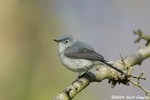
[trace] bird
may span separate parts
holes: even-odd
[[[60,36],[56,39],[53,40],[56,42],[57,42],[58,46],[57,48],[60,60],[63,65],[68,69],[74,72],[75,72],[79,73],[78,77],[79,77],[87,72],[92,68],[97,65],[99,65],[104,64],[117,71],[121,73],[121,74],[125,74],[124,73],[121,69],[116,68],[116,67],[109,63],[109,61],[105,60],[103,56],[95,51],[91,46],[85,43],[78,40],[74,39],[72,35],[63,35],[61,36]]]

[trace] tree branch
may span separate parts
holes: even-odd
[[[150,43],[150,36],[145,34],[139,29],[137,31],[133,31],[134,34],[140,36],[133,42],[138,43],[141,39],[142,41],[142,39],[147,41],[146,45],[147,47]]]
[[[133,67],[135,65],[141,65],[142,61],[150,57],[150,47],[148,44],[147,47],[139,49],[135,54],[129,55],[125,58],[121,57],[122,58],[114,62],[111,62],[112,64],[120,69],[122,69],[125,73],[123,75],[116,71],[108,67],[105,66],[107,65],[101,65],[97,67],[96,71],[91,72],[91,71],[86,73],[76,80],[69,86],[61,92],[55,97],[54,96],[53,100],[68,100],[72,99],[72,98],[86,87],[91,83],[94,82],[100,82],[104,80],[104,79],[108,79],[111,84],[112,87],[116,87],[115,86],[118,82],[119,84],[121,83],[125,85],[129,85],[129,82],[133,83],[131,84],[136,84],[135,82],[130,79],[137,77],[132,75]],[[142,87],[140,86],[142,85],[136,85],[145,91],[145,93],[149,93],[149,91],[148,91]],[[142,36],[144,35],[139,35],[139,37]],[[136,33],[136,31],[133,32]],[[143,32],[141,31],[140,31],[141,33]]]
[[[142,86],[142,85],[131,80],[130,81],[131,83],[136,86],[140,88],[145,92],[146,96],[149,96],[150,94],[150,92]]]

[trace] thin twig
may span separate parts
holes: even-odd
[[[146,89],[139,83],[137,83],[131,80],[129,80],[130,82],[131,83],[136,86],[140,88],[145,92],[146,96],[149,96],[150,92]]]
[[[138,37],[134,42],[137,43],[142,39],[146,40],[147,41],[146,46],[148,46],[150,42],[150,36],[145,34],[139,29],[137,31],[133,31],[134,34],[139,36]]]
[[[146,80],[146,78],[133,75],[131,75],[131,77],[137,79],[141,79]]]

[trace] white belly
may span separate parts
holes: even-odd
[[[61,61],[65,66],[67,68],[71,70],[72,71],[81,73],[79,72],[83,72],[93,67],[94,65],[92,62],[92,61],[81,59],[74,59],[66,57],[63,55],[59,56],[64,59],[61,59]]]

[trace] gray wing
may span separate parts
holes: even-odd
[[[82,42],[78,41],[76,42],[71,46],[66,49],[64,55],[70,58],[80,59],[84,59],[96,61],[105,61],[103,56],[102,56],[96,52],[94,50],[92,47]]]

